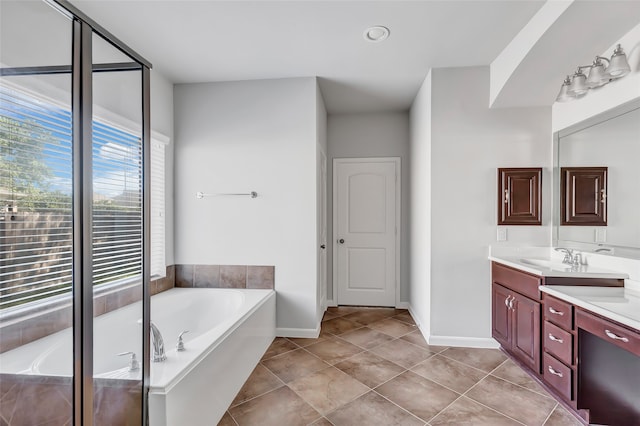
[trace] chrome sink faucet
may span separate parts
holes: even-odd
[[[554,249],[559,252],[563,252],[564,253],[564,257],[562,261],[563,264],[574,265],[573,250],[571,249],[559,247],[558,247]]]
[[[150,324],[151,330],[151,342],[153,350],[152,361],[155,362],[162,362],[166,360],[166,356],[164,346],[164,342],[161,334],[159,330],[152,321]]]

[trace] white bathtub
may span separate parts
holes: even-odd
[[[257,290],[175,288],[151,297],[151,317],[163,336],[167,358],[165,362],[151,364],[151,378],[149,398],[150,424],[156,426],[216,424],[275,336],[275,292],[271,290]],[[94,325],[94,377],[135,380],[140,378],[140,372],[128,372],[127,357],[117,357],[118,352],[134,351],[141,358],[140,328],[141,306],[135,303],[96,318]],[[0,355],[0,373],[31,374],[50,376],[70,376],[72,369],[72,338],[70,328],[35,341]],[[185,352],[175,351],[178,333],[189,330],[184,336]]]

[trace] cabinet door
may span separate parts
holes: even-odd
[[[513,309],[512,342],[512,351],[523,363],[527,365],[536,372],[540,373],[540,303],[513,292],[514,302],[512,303]]]
[[[562,167],[561,172],[561,225],[594,226],[607,226],[607,167]]]
[[[541,225],[541,190],[542,168],[500,168],[498,171],[498,225]]]
[[[495,283],[492,286],[492,335],[501,345],[507,349],[510,349],[510,331],[511,325],[510,316],[511,312],[509,308],[507,299],[513,294],[507,289]]]

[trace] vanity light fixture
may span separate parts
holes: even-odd
[[[619,43],[613,53],[611,59],[599,56],[597,56],[591,65],[579,66],[574,74],[565,78],[555,102],[565,102],[580,98],[586,95],[589,90],[603,86],[614,80],[622,77],[628,74],[631,70],[625,53]],[[583,74],[585,69],[589,69],[588,75]],[[603,62],[606,61],[606,68]]]
[[[364,39],[369,42],[375,43],[383,41],[387,39],[390,35],[390,31],[387,27],[381,26],[373,26],[366,29],[363,34]]]

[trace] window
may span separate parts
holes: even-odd
[[[0,88],[0,309],[69,293],[72,281],[72,145],[71,112],[52,101],[4,83]],[[94,286],[109,285],[140,276],[142,260],[142,147],[140,135],[125,128],[99,120],[93,121],[93,266]],[[151,235],[151,275],[165,276],[164,229],[164,151],[168,138],[154,135],[151,152]]]

